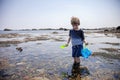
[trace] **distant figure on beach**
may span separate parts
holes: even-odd
[[[66,46],[68,46],[71,40],[72,46],[72,56],[74,60],[74,62],[72,67],[72,71],[73,73],[75,69],[76,70],[79,72],[80,62],[80,58],[78,57],[82,56],[81,51],[83,48],[83,44],[85,41],[84,34],[83,30],[82,30],[79,28],[80,22],[79,18],[75,17],[72,17],[71,20],[72,29],[69,31],[69,36]]]

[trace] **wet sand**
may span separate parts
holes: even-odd
[[[86,39],[89,43],[88,47],[92,50],[93,54],[87,59],[85,59],[81,57],[81,65],[79,70],[76,70],[79,72],[77,77],[70,77],[72,74],[71,69],[72,71],[73,58],[72,60],[71,53],[71,45],[68,47],[64,49],[60,49],[60,45],[66,43],[67,39],[68,31],[61,31],[57,30],[53,31],[45,30],[47,31],[30,31],[26,32],[22,31],[11,32],[13,31],[8,32],[0,33],[0,80],[76,80],[104,80],[119,80],[120,78],[120,38],[116,36],[120,35],[120,34],[115,35],[100,33],[95,33],[91,31],[90,33],[85,33]],[[22,51],[19,50],[23,49],[22,50]]]

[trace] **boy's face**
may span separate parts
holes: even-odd
[[[74,30],[77,30],[79,25],[80,24],[74,23],[76,24],[72,24]]]

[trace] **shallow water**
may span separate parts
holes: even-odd
[[[71,56],[71,43],[70,46],[64,49],[60,49],[60,45],[65,44],[67,40],[68,36],[68,31],[48,30],[44,30],[46,31],[11,31],[5,32],[7,31],[1,31],[0,34],[18,33],[19,34],[28,34],[32,37],[44,35],[48,35],[46,36],[50,38],[47,40],[38,40],[34,41],[22,42],[18,44],[10,44],[10,46],[4,47],[1,46],[0,49],[0,60],[1,64],[0,65],[2,65],[0,69],[0,79],[2,80],[6,79],[4,80],[67,80],[69,79],[62,75],[65,73],[71,76],[71,72],[73,61],[73,60]],[[94,52],[100,53],[97,55],[91,56],[87,59],[85,59],[81,57],[81,65],[85,67],[89,70],[90,74],[85,76],[80,79],[85,80],[119,80],[120,78],[120,54],[120,45],[105,44],[106,42],[113,43],[120,43],[120,38],[119,38],[113,34],[110,34],[106,35],[103,33],[85,33],[87,43],[88,42],[89,43],[88,48],[92,50],[93,54],[96,53]],[[22,36],[24,37],[5,38],[3,38],[1,37],[0,41],[4,40],[21,40],[26,37],[30,37],[28,36]],[[100,54],[104,54],[113,56],[119,56],[119,57],[115,58],[105,57],[107,56],[102,56],[98,55]],[[110,48],[117,49],[117,50],[112,52],[108,50],[107,51],[100,48]],[[17,47],[22,47],[23,51],[21,52],[17,51],[16,48]],[[55,34],[53,32],[59,32]],[[60,40],[59,42],[59,39],[62,39],[62,41]]]

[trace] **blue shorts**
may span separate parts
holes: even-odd
[[[83,49],[83,45],[74,45],[76,46],[72,46],[72,57],[78,57],[82,56],[81,51]]]

